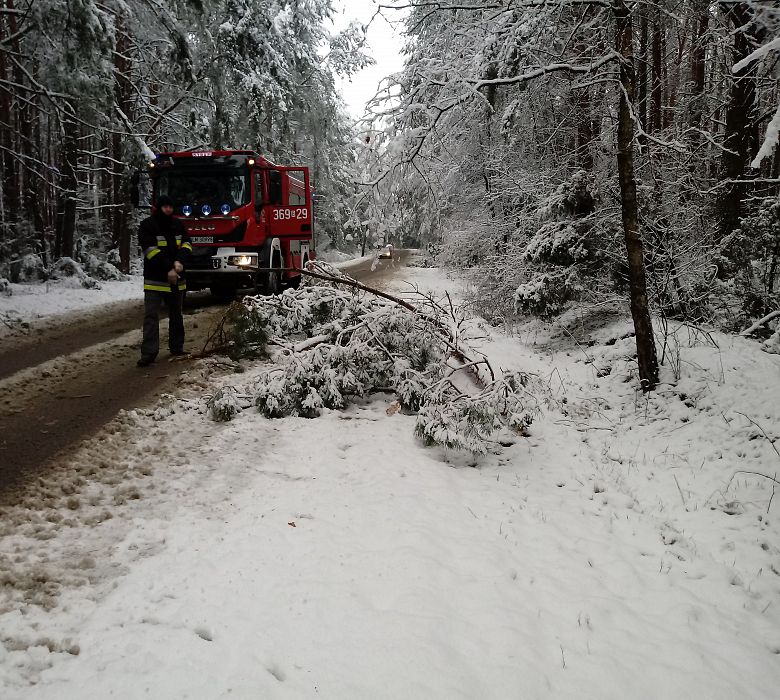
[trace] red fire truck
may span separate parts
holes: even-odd
[[[308,167],[280,167],[252,151],[215,151],[159,153],[148,165],[152,183],[152,205],[161,194],[172,197],[175,207],[174,212],[184,223],[193,244],[193,254],[187,269],[187,289],[210,288],[214,295],[231,298],[237,289],[253,287],[266,294],[278,293],[284,284],[296,286],[301,275],[286,268],[300,269],[314,257],[312,197]]]

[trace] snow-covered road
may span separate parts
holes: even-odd
[[[127,282],[105,282],[102,289],[86,290],[56,282],[44,285],[13,285],[14,295],[0,298],[0,314],[14,322],[3,325],[0,349],[0,504],[15,503],[28,480],[59,466],[63,459],[67,463],[67,451],[111,420],[118,411],[155,402],[161,394],[176,390],[186,364],[168,362],[164,351],[155,365],[143,371],[136,367],[143,309],[140,277]],[[188,295],[185,312],[186,346],[193,351],[201,350],[215,322],[221,318],[225,307],[205,292]],[[353,276],[386,285],[402,268],[394,262],[378,264],[372,255],[342,264]],[[161,320],[162,338],[166,336],[167,320]]]
[[[772,698],[780,684],[780,537],[771,482],[736,470],[773,473],[780,465],[772,444],[780,424],[780,361],[745,340],[718,336],[719,348],[697,342],[681,350],[680,378],[648,398],[635,394],[631,380],[632,346],[623,321],[598,330],[587,350],[555,338],[555,329],[538,326],[513,336],[485,327],[481,346],[495,366],[536,372],[552,389],[548,406],[527,437],[477,460],[421,446],[413,437],[414,417],[387,410],[394,398],[383,394],[314,420],[268,420],[248,409],[228,423],[213,423],[203,409],[203,396],[222,384],[249,385],[258,366],[231,376],[210,359],[192,366],[180,391],[149,410],[126,412],[80,450],[57,480],[40,484],[37,498],[3,511],[0,525],[0,694],[4,698],[594,698]],[[459,285],[434,270],[412,270],[409,276],[425,289],[459,291]],[[531,337],[548,349],[542,352],[519,341]]]

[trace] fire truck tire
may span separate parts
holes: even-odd
[[[295,289],[299,288],[304,275],[297,275],[297,276],[290,278],[288,284],[291,288]],[[309,261],[308,257],[304,257],[302,264],[302,267],[305,269]]]
[[[259,273],[257,281],[257,288],[262,294],[268,296],[281,294],[282,288],[281,258],[275,253],[272,263],[270,271]]]

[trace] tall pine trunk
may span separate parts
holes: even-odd
[[[649,130],[648,123],[648,60],[649,56],[648,49],[648,10],[645,6],[637,10],[640,18],[639,47],[637,78],[637,94],[636,98],[638,118],[642,130],[646,132]],[[646,138],[642,137],[639,141],[640,151],[646,146]]]
[[[613,0],[612,9],[616,22],[616,50],[620,57],[620,80],[621,88],[618,118],[617,149],[617,162],[620,186],[623,227],[629,273],[630,303],[636,338],[637,356],[642,391],[652,391],[658,382],[659,369],[648,302],[643,243],[640,235],[636,184],[634,168],[634,142],[635,128],[632,115],[635,85],[632,12],[623,0]]]
[[[706,39],[709,23],[709,5],[708,0],[697,0],[696,5],[697,16],[694,18],[695,36],[692,43],[690,58],[690,77],[691,107],[689,121],[692,130],[690,140],[692,148],[695,151],[702,138],[697,130],[701,127],[704,109],[704,100],[706,73]],[[694,170],[693,159],[690,168]]]
[[[651,89],[650,133],[660,131],[663,127],[663,118],[662,114],[663,102],[663,66],[662,62],[663,56],[663,31],[661,11],[656,8],[653,14],[652,23],[652,38]]]
[[[115,132],[111,137],[113,156],[116,162],[112,165],[111,188],[111,202],[113,206],[111,220],[112,237],[113,245],[119,249],[120,269],[127,274],[130,268],[130,251],[131,233],[129,225],[129,197],[126,174],[119,164],[124,161],[122,138]],[[114,56],[115,79],[114,86],[114,99],[126,115],[132,119],[132,109],[130,75],[131,62],[128,56],[131,46],[123,15],[117,15],[117,35]]]
[[[16,149],[17,115],[18,110],[12,102],[12,97],[8,88],[4,87],[0,92],[0,146],[2,150],[0,161],[2,168],[2,181],[3,213],[6,219],[2,223],[7,224],[15,220],[19,212],[19,198],[17,164],[14,153]],[[8,0],[2,4],[10,11],[7,17],[0,15],[0,41],[5,42],[7,38],[15,33],[15,25],[13,11],[15,10],[13,0]],[[0,52],[0,80],[16,80],[15,71],[12,70],[4,48]]]
[[[58,209],[57,237],[55,244],[55,257],[73,257],[76,225],[78,187],[77,174],[77,145],[76,140],[79,128],[77,123],[65,117],[62,126],[62,148],[61,152],[62,174],[60,185],[62,189]],[[67,113],[72,115],[73,109],[72,105],[67,105]]]
[[[746,185],[738,182],[744,175],[758,137],[754,112],[756,104],[756,73],[758,61],[754,61],[734,73],[725,117],[726,127],[722,165],[722,176],[727,182],[725,194],[719,201],[721,218],[720,232],[723,238],[739,227],[747,190]],[[754,24],[753,9],[746,3],[724,3],[720,6],[734,27],[732,53],[734,63],[746,58],[763,37],[765,31]]]

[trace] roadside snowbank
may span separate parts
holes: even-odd
[[[771,482],[736,470],[774,474],[780,463],[771,443],[780,424],[780,360],[743,339],[680,337],[679,372],[649,398],[634,392],[632,338],[624,321],[602,329],[592,347],[552,343],[553,328],[536,328],[542,352],[490,327],[475,327],[494,366],[533,371],[549,383],[553,399],[530,435],[475,461],[422,446],[413,437],[414,417],[386,410],[394,398],[382,395],[316,419],[266,420],[249,408],[227,424],[208,420],[202,398],[222,385],[249,386],[262,365],[231,375],[214,359],[194,364],[181,397],[167,397],[154,410],[123,413],[107,430],[84,446],[52,481],[41,483],[24,504],[0,513],[0,687],[3,698],[451,698],[769,698],[780,688],[780,538]],[[407,276],[425,290],[458,289],[434,269],[413,269]]]
[[[101,289],[85,289],[73,278],[34,284],[10,284],[11,296],[0,295],[0,337],[17,333],[34,323],[41,324],[53,317],[96,309],[112,303],[142,298],[142,277],[134,276],[126,281],[100,281]]]

